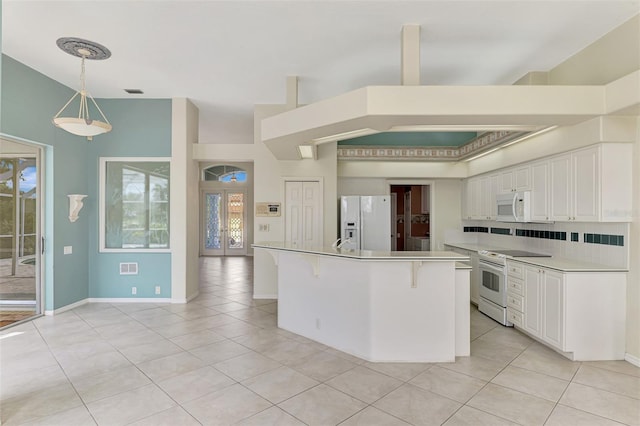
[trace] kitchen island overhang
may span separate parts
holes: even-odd
[[[394,252],[320,248],[302,249],[283,243],[268,242],[253,244],[254,249],[265,250],[273,257],[278,272],[278,327],[372,362],[454,362],[456,356],[468,356],[470,345],[469,306],[469,268],[459,263],[469,258],[452,252]]]

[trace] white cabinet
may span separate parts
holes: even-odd
[[[562,349],[565,347],[564,334],[564,275],[550,270],[542,270],[543,275],[542,286],[543,290],[542,295],[543,298],[541,304],[544,308],[542,322],[542,339],[557,348]]]
[[[463,188],[464,194],[463,198],[464,202],[462,219],[475,220],[494,220],[496,216],[496,196],[498,189],[499,175],[484,175],[467,179]]]
[[[571,221],[594,222],[602,221],[617,222],[626,222],[631,220],[631,190],[632,172],[630,159],[632,147],[628,144],[608,143],[579,150],[563,155],[551,158],[549,162],[549,196],[550,220],[559,221]]]
[[[528,190],[530,189],[530,166],[527,164],[503,170],[500,174],[500,178],[499,193],[505,193]]]
[[[544,161],[532,164],[531,169],[531,217],[533,221],[549,221],[550,212],[549,203],[549,165],[548,161]]]
[[[495,220],[496,194],[530,190],[532,198],[532,220],[541,222],[552,221],[613,222],[630,222],[632,215],[631,195],[632,170],[631,163],[632,145],[627,143],[604,143],[542,160],[467,179],[463,186],[463,219],[472,220]]]
[[[550,184],[550,195],[549,199],[550,215],[551,220],[560,221],[567,221],[571,220],[572,214],[571,205],[572,207],[571,196],[573,191],[571,187],[571,154],[552,158],[549,162]]]
[[[572,360],[602,360],[623,359],[625,350],[625,327],[626,273],[602,271],[586,272],[564,272],[522,263],[511,260],[508,264],[509,271],[507,285],[507,317],[515,326],[541,342],[559,351]],[[523,281],[511,275],[511,269],[514,265],[523,269]]]
[[[524,293],[523,312],[524,316],[523,325],[524,330],[536,337],[540,337],[542,332],[542,308],[541,303],[542,285],[542,269],[536,268],[526,267],[524,273]]]

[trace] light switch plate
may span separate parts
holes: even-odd
[[[64,255],[72,254],[72,246],[64,246],[64,251]]]

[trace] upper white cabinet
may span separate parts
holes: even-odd
[[[531,216],[533,221],[549,221],[550,212],[549,201],[549,165],[548,160],[531,164]]]
[[[626,222],[631,220],[631,191],[632,173],[630,160],[632,146],[628,144],[608,143],[576,151],[569,154],[554,157],[549,160],[550,180],[549,188],[550,220],[558,221],[607,222]]]
[[[501,172],[499,176],[500,180],[499,191],[501,193],[506,193],[520,191],[529,190],[531,186],[530,179],[530,165],[521,165],[516,167],[507,169]]]
[[[498,192],[499,175],[484,175],[468,179],[463,187],[464,195],[464,199],[463,218],[473,220],[493,220],[496,216],[496,195]]]
[[[557,221],[608,222],[630,222],[632,213],[631,196],[632,169],[631,165],[632,145],[627,143],[604,143],[508,169],[491,174],[476,176],[467,180],[463,196],[466,203],[463,218],[481,220],[495,219],[495,194],[530,190],[532,197],[532,221],[537,222]]]

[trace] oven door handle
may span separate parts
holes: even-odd
[[[479,263],[480,269],[484,268],[489,269],[492,271],[502,274],[504,274],[504,267],[496,266],[490,263],[481,261]]]

